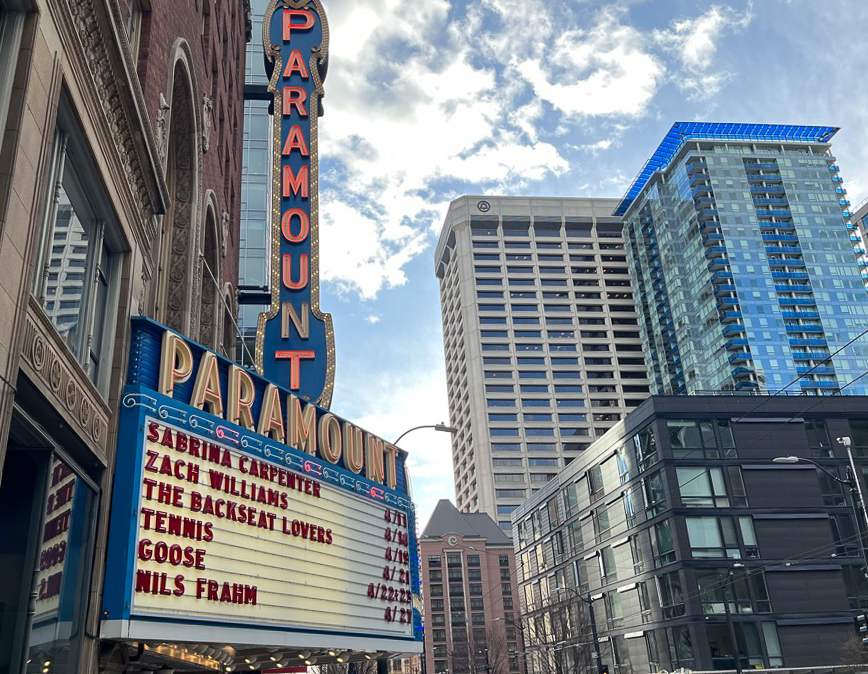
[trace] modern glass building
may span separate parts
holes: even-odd
[[[451,203],[435,255],[435,271],[440,283],[450,420],[459,429],[453,438],[453,460],[458,510],[486,513],[509,533],[511,511],[646,398],[649,391],[620,218],[612,216],[616,199],[489,197],[464,196]]]
[[[864,244],[851,218],[849,203],[829,142],[838,129],[829,127],[746,124],[675,123],[614,211],[625,219],[625,237],[652,392],[677,394],[716,391],[834,393],[863,394],[868,392],[868,381],[858,380],[868,366],[868,344],[856,339],[865,328],[868,301],[859,272],[866,264]]]
[[[843,439],[849,439],[864,491],[868,452],[868,399],[860,396],[652,396],[513,513],[513,523],[522,631],[529,672],[592,672],[594,642],[587,602],[593,607],[599,653],[610,674],[667,670],[734,670],[739,659],[742,670],[834,665],[843,661],[842,645],[856,636],[852,617],[868,607],[868,596],[858,531],[864,531],[863,513],[854,511],[846,483],[848,460]],[[796,456],[781,464],[773,459]]]
[[[271,117],[269,111],[271,96],[267,91],[268,81],[264,64],[262,40],[262,23],[269,0],[252,0],[252,39],[247,43],[244,100],[243,166],[241,192],[239,282],[239,328],[238,361],[252,367],[256,326],[259,313],[265,310],[270,302],[269,265],[270,190],[272,171]]]

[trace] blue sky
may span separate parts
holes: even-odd
[[[391,440],[413,425],[448,421],[437,279],[433,276],[433,252],[449,200],[466,193],[620,197],[674,121],[720,121],[832,125],[842,127],[832,143],[854,206],[868,196],[868,56],[863,43],[868,10],[865,0],[736,0],[722,5],[686,0],[561,1],[557,0],[325,0],[331,31],[329,76],[325,84],[325,117],[320,121],[323,308],[334,316],[338,371],[332,410]],[[423,527],[438,498],[454,498],[449,435],[423,429],[407,436],[401,446],[409,452],[419,520]]]

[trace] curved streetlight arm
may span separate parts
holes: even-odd
[[[432,424],[420,425],[409,429],[402,433],[392,444],[397,445],[403,437],[412,432],[421,429],[428,428],[432,428],[437,431],[443,432],[456,433],[459,429],[442,423]]]
[[[784,464],[808,463],[813,465],[833,479],[842,484],[846,484],[852,488],[854,488],[852,477],[846,480],[842,479],[831,472],[817,462],[807,458],[791,456],[784,457],[775,457],[772,462]],[[851,474],[851,470],[849,466],[847,466],[847,473],[849,477]]]

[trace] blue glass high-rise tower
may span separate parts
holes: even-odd
[[[675,123],[614,211],[625,218],[624,232],[652,391],[657,394],[714,391],[829,393],[867,394],[868,340],[857,338],[868,326],[868,298],[859,273],[866,265],[864,244],[850,216],[849,203],[829,142],[838,129],[829,127],[747,124]]]

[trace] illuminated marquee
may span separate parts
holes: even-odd
[[[196,643],[209,643],[418,652],[421,646],[418,567],[413,506],[407,494],[406,454],[382,440],[147,319],[134,319],[130,372],[122,400],[102,626],[103,638]]]
[[[319,310],[318,199],[318,154],[317,121],[322,112],[321,101],[328,56],[328,27],[324,11],[319,0],[271,0],[264,17],[263,40],[267,63],[272,72],[269,90],[273,95],[274,181],[272,187],[272,215],[271,308],[259,317],[256,344],[257,371],[273,381],[286,382],[287,388],[300,398],[328,408],[332,399],[334,372],[334,340],[331,316]]]

